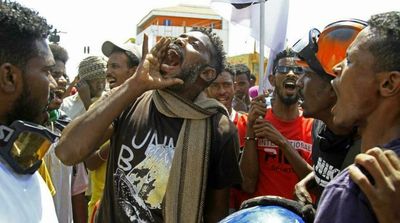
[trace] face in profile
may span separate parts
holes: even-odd
[[[56,60],[55,62],[55,66],[53,67],[51,71],[51,75],[57,84],[57,86],[53,85],[55,84],[50,84],[51,98],[51,100],[49,106],[49,110],[59,109],[62,103],[62,99],[67,87],[67,81],[65,77],[66,76],[65,69],[65,63],[60,60]]]
[[[49,99],[49,84],[51,80],[56,87],[57,85],[52,77],[50,72],[55,63],[49,47],[45,40],[37,40],[33,43],[39,55],[33,57],[27,61],[25,69],[19,69],[23,78],[22,82],[23,89],[18,99],[14,103],[12,111],[8,115],[8,121],[11,122],[14,120],[21,120],[33,122],[41,124],[47,119],[47,107]]]
[[[66,75],[66,69],[65,64],[64,62],[60,60],[56,60],[55,63],[55,64],[51,71],[51,74],[54,79],[57,83],[58,86],[56,87],[60,90],[63,90],[64,92],[62,92],[63,94],[67,88],[67,81],[65,77]]]
[[[297,80],[296,84],[299,89],[298,93],[301,100],[300,106],[302,107],[303,111],[303,116],[307,117],[318,118],[320,114],[330,114],[331,108],[336,102],[336,96],[334,91],[330,84],[330,79],[326,74],[325,77],[316,73],[309,68],[305,66],[305,73]]]
[[[353,43],[349,47],[347,51],[347,58],[334,68],[338,76],[331,82],[337,96],[337,101],[335,105],[332,109],[332,113],[334,116],[334,123],[340,126],[346,127],[357,126],[361,125],[366,118],[377,106],[378,97],[376,92],[379,90],[379,85],[376,79],[377,76],[373,69],[374,57],[368,49],[369,44],[368,41],[372,38],[368,27],[361,31]]]

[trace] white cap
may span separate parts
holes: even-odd
[[[132,58],[133,59],[131,54],[135,55],[139,60],[140,61],[142,57],[141,48],[141,47],[136,44],[129,42],[122,44],[115,44],[110,41],[105,41],[102,46],[102,51],[105,56],[109,57],[114,50],[116,48],[117,48],[126,52],[128,56]]]

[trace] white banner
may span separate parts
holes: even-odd
[[[269,54],[269,62],[267,68],[266,74],[270,74],[272,65],[273,57],[285,47],[286,43],[286,37],[288,20],[289,6],[289,0],[269,0],[265,2],[265,16],[260,15],[260,5],[259,1],[243,0],[211,0],[211,8],[213,9],[225,19],[230,21],[232,24],[236,24],[248,27],[250,30],[250,34],[257,42],[258,53],[262,47],[260,47],[260,36],[263,37],[265,47],[271,51],[266,52],[264,47],[265,56]],[[260,74],[259,80],[260,85],[259,92],[271,87],[268,81],[267,75]],[[260,19],[262,16],[265,20],[264,33],[260,34]],[[238,4],[236,7],[231,4]],[[260,63],[261,66],[264,63]]]

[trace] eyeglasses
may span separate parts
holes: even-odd
[[[42,126],[32,123],[18,120],[13,122],[10,126],[0,125],[0,155],[17,174],[33,174],[40,166],[42,162],[42,159],[52,144],[58,140],[59,136]]]
[[[292,70],[294,74],[299,75],[301,75],[305,73],[305,69],[304,71],[303,67],[295,66],[277,66],[275,70],[275,74],[276,72],[280,73],[285,74],[289,73],[290,70]]]

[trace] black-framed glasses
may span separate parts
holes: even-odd
[[[297,66],[277,66],[275,70],[275,73],[279,73],[286,74],[290,72],[290,70],[292,70],[294,74],[299,75],[301,75],[305,73],[305,71],[303,67]]]
[[[300,58],[305,60],[312,70],[319,74],[326,74],[328,75],[323,68],[320,63],[316,56],[317,51],[318,53],[318,48],[317,41],[320,34],[319,30],[315,28],[314,28],[309,31],[309,32],[307,36],[299,40],[293,45],[292,50],[298,54]]]
[[[23,121],[17,120],[8,126],[4,125],[0,125],[0,155],[17,174],[33,174],[40,166],[42,162],[42,159],[52,144],[58,140],[59,136],[41,125]]]

